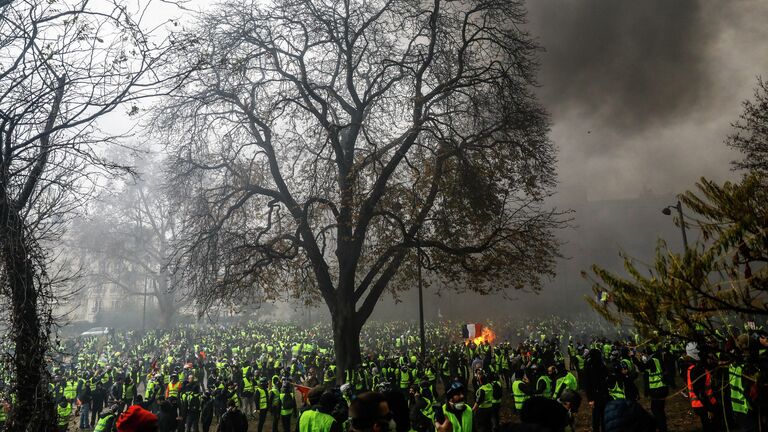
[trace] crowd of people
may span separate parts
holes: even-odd
[[[497,332],[466,341],[455,323],[427,324],[427,352],[421,356],[417,334],[404,323],[371,323],[361,335],[362,359],[342,372],[337,369],[328,327],[322,325],[306,328],[288,324],[252,323],[227,326],[187,326],[169,330],[119,331],[106,336],[67,339],[51,370],[50,390],[58,402],[59,428],[65,432],[76,417],[79,429],[100,432],[123,430],[137,418],[152,421],[160,432],[238,431],[301,432],[495,432],[576,430],[576,414],[582,406],[591,411],[592,431],[667,431],[666,401],[671,397],[686,397],[703,430],[757,431],[761,425],[762,387],[759,372],[767,359],[768,335],[760,330],[701,344],[672,341],[652,344],[631,336],[594,337],[570,323],[553,320],[543,322],[493,326]],[[2,422],[13,405],[8,396],[3,400]],[[650,403],[650,413],[638,403],[643,397]]]

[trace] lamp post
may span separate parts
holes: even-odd
[[[419,313],[420,335],[420,350],[422,359],[424,359],[426,354],[425,345],[424,313],[423,302],[422,273],[420,239],[418,234],[416,238],[417,246],[417,263],[418,283],[419,305]]]
[[[143,303],[142,324],[142,334],[146,333],[145,332],[146,326],[146,313],[147,291],[148,279],[145,277],[144,287],[143,299]]]
[[[687,252],[688,248],[688,244],[684,218],[682,210],[682,203],[678,200],[676,205],[672,206],[668,206],[662,209],[662,213],[666,215],[671,215],[672,208],[676,208],[678,212],[684,247]]]

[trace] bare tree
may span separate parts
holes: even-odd
[[[131,177],[113,186],[107,194],[93,203],[90,218],[81,220],[76,226],[72,246],[91,264],[86,271],[90,283],[85,286],[115,284],[124,295],[136,298],[145,296],[156,299],[159,325],[164,328],[172,325],[176,316],[181,309],[191,303],[191,297],[181,297],[179,291],[171,291],[171,276],[167,264],[171,244],[176,237],[176,215],[163,189],[160,163],[150,157],[131,161],[129,165],[134,166],[140,177]]]
[[[325,302],[332,316],[337,365],[342,371],[360,361],[359,332],[385,290],[396,291],[413,287],[417,252],[423,266],[452,287],[486,293],[526,287],[539,289],[541,276],[551,274],[558,247],[550,230],[560,223],[558,215],[544,209],[542,201],[555,184],[553,146],[548,137],[548,118],[532,94],[537,46],[521,28],[526,14],[520,1],[370,0],[323,1],[317,0],[227,1],[200,18],[193,31],[178,36],[176,65],[193,72],[187,85],[158,108],[157,125],[177,158],[171,169],[180,208],[185,212],[184,232],[189,234],[179,244],[173,263],[181,286],[192,290],[202,305],[226,300],[235,305],[312,291]]]
[[[51,320],[52,278],[48,271],[51,245],[59,241],[62,226],[77,210],[93,184],[92,179],[101,173],[113,172],[120,168],[100,158],[95,148],[112,141],[95,128],[94,122],[126,101],[140,97],[147,81],[156,81],[147,75],[155,61],[154,50],[124,7],[116,3],[102,2],[95,8],[86,0],[65,3],[16,0],[0,4],[0,222],[0,288],[10,304],[11,337],[12,389],[15,400],[8,424],[9,430],[48,430],[56,427],[55,410],[48,394],[46,363]]]

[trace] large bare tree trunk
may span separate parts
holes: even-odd
[[[339,384],[344,383],[345,371],[361,363],[360,335],[362,326],[358,321],[354,312],[354,306],[350,307],[348,303],[344,304],[340,301],[337,308],[338,313],[332,314],[332,319],[334,343],[334,348],[336,357],[337,375],[336,377]]]
[[[156,298],[158,302],[158,308],[159,314],[158,316],[160,328],[169,328],[173,325],[180,306],[176,301],[174,293],[169,291],[167,274],[163,271],[157,279]]]
[[[41,321],[41,312],[39,308],[39,294],[35,276],[35,264],[30,254],[34,245],[30,245],[24,231],[22,218],[17,211],[9,206],[6,201],[0,204],[0,217],[4,223],[0,230],[2,241],[3,264],[5,268],[8,286],[10,290],[12,334],[15,350],[13,361],[16,400],[8,424],[8,431],[52,430],[56,424],[53,402],[46,387],[45,355],[48,344],[47,324]]]

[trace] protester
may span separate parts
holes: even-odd
[[[349,428],[349,407],[361,394],[376,390],[384,397],[393,420],[394,432],[429,432],[439,420],[437,429],[462,428],[464,416],[469,415],[476,431],[500,432],[499,412],[513,409],[519,419],[526,401],[537,396],[559,402],[571,415],[579,409],[572,392],[583,390],[591,408],[594,431],[607,427],[604,417],[608,400],[643,400],[638,388],[643,388],[659,431],[666,431],[665,403],[676,373],[687,383],[690,365],[692,390],[703,406],[692,407],[706,428],[723,427],[757,430],[765,403],[759,392],[768,366],[768,335],[753,330],[737,337],[702,342],[700,350],[672,337],[641,344],[636,335],[601,334],[586,324],[555,319],[496,324],[497,339],[466,340],[457,335],[455,323],[427,323],[427,352],[421,353],[417,330],[403,323],[377,323],[364,327],[360,339],[362,355],[359,362],[343,371],[337,370],[330,329],[326,324],[302,327],[293,324],[253,323],[226,325],[180,326],[170,330],[117,331],[100,344],[94,339],[63,340],[64,350],[74,355],[57,359],[51,369],[51,393],[67,401],[74,394],[80,405],[80,426],[97,428],[105,417],[116,414],[133,403],[157,414],[160,431],[206,431],[236,417],[228,407],[235,402],[241,415],[250,416],[250,428],[261,432],[271,424],[273,432],[294,431],[309,427],[339,430]],[[303,384],[324,382],[324,391],[312,399]],[[707,396],[707,371],[714,394],[714,404]],[[347,383],[340,389],[335,377],[343,377]],[[732,326],[723,335],[739,334]]]
[[[233,400],[229,400],[227,407],[227,410],[222,417],[218,426],[217,432],[247,432],[248,426],[248,420],[246,416],[239,408],[237,401]]]

